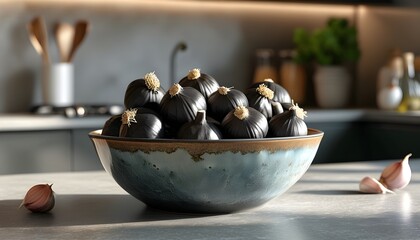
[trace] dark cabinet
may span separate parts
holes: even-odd
[[[88,135],[91,129],[79,129],[75,130],[72,130],[72,143],[73,161],[73,165],[72,170],[77,171],[96,170],[103,169],[99,159],[95,151],[95,149]]]
[[[368,150],[366,154],[368,158],[373,160],[388,159],[398,159],[403,158],[407,153],[412,153],[414,158],[420,158],[420,125],[416,124],[404,124],[382,123],[366,123],[365,130],[368,137],[366,145],[367,143]]]
[[[88,136],[88,132],[92,129],[71,129],[67,130],[35,131],[9,132],[0,132],[0,174],[30,173],[39,172],[73,171],[96,170],[103,169],[92,144]]]
[[[67,171],[71,170],[71,161],[72,152],[70,147],[71,145],[71,136],[70,131],[60,131],[44,131],[22,132],[4,132],[0,133],[0,174],[24,173],[35,172]]]
[[[415,158],[420,157],[420,124],[414,124],[380,123],[374,122],[327,122],[323,123],[308,123],[308,127],[316,128],[322,130],[325,134],[313,163],[337,162],[360,161],[394,159],[402,159],[407,153],[412,153]]]
[[[319,129],[324,132],[324,136],[320,145],[316,156],[313,163],[338,162],[359,161],[364,159],[364,155],[366,150],[363,142],[364,134],[361,123],[345,122],[324,122],[322,123],[308,123],[308,127]]]

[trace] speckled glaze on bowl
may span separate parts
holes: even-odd
[[[309,129],[308,136],[279,138],[251,139],[228,139],[212,141],[161,139],[141,139],[101,136],[101,130],[93,131],[89,135],[94,144],[98,155],[105,170],[112,175],[116,182],[130,194],[151,207],[172,211],[185,212],[220,213],[227,213],[257,207],[282,194],[300,179],[313,161],[324,133],[314,129]]]

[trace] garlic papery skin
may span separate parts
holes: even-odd
[[[359,188],[360,192],[365,193],[380,194],[391,193],[395,193],[384,186],[377,180],[371,177],[369,177],[367,176],[362,179],[359,184]]]
[[[404,159],[397,162],[395,162],[387,166],[383,171],[379,180],[383,185],[392,190],[402,189],[408,185],[411,179],[411,175],[412,175],[410,166],[409,165],[409,158],[413,155],[410,153],[405,156]]]
[[[47,184],[39,184],[30,188],[26,194],[20,206],[20,207],[23,206],[29,210],[33,212],[48,212],[54,207],[55,203],[54,193],[52,189],[52,183],[51,185]]]

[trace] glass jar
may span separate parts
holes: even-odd
[[[277,80],[277,73],[275,65],[275,61],[274,50],[270,49],[257,49],[255,53],[256,63],[253,80],[253,83],[260,82],[264,81],[264,79],[271,79],[276,82]]]
[[[289,93],[291,97],[295,102],[300,103],[304,103],[305,99],[306,91],[306,74],[304,66],[293,61],[293,59],[295,52],[292,50],[282,50],[278,52],[280,60],[279,75],[279,84],[285,88]]]
[[[407,52],[403,54],[404,68],[404,72],[403,76],[400,81],[402,92],[403,90],[403,98],[401,103],[397,110],[403,112],[407,111],[420,110],[420,82],[416,77],[414,63],[414,54],[411,52]]]

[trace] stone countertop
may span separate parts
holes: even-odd
[[[167,212],[149,208],[123,191],[105,171],[88,172],[9,175],[0,176],[0,235],[2,239],[165,239],[200,239],[204,240],[215,239],[323,239],[400,239],[404,240],[417,239],[420,234],[419,221],[420,223],[420,190],[420,159],[410,161],[413,172],[412,181],[406,188],[393,194],[362,194],[358,192],[359,181],[365,176],[378,177],[383,168],[391,161],[341,163],[312,165],[306,174],[294,186],[281,196],[258,208],[236,213],[220,215],[205,215]],[[54,183],[53,188],[56,194],[56,206],[49,214],[35,214],[18,207],[26,191],[33,185],[40,183]]]
[[[83,117],[69,118],[62,115],[47,115],[25,114],[4,114],[0,116],[0,132],[15,131],[38,131],[51,130],[74,129],[81,129],[102,128],[105,122],[110,116],[93,116]]]
[[[389,111],[373,109],[345,109],[335,110],[313,109],[307,109],[308,117],[304,120],[309,123],[314,122],[355,122],[359,121],[374,122],[385,122],[389,123],[410,124],[420,124],[420,111],[415,111],[407,112],[403,113],[395,111]]]
[[[36,131],[49,130],[72,129],[82,129],[101,128],[109,116],[93,116],[74,118],[68,118],[62,115],[46,115],[24,114],[4,114],[0,116],[0,132],[11,131]],[[420,124],[420,112],[413,112],[401,113],[394,111],[384,111],[372,109],[345,109],[335,110],[313,109],[307,109],[308,117],[304,120],[308,123],[329,122],[348,122],[361,121],[382,122],[408,124]]]

